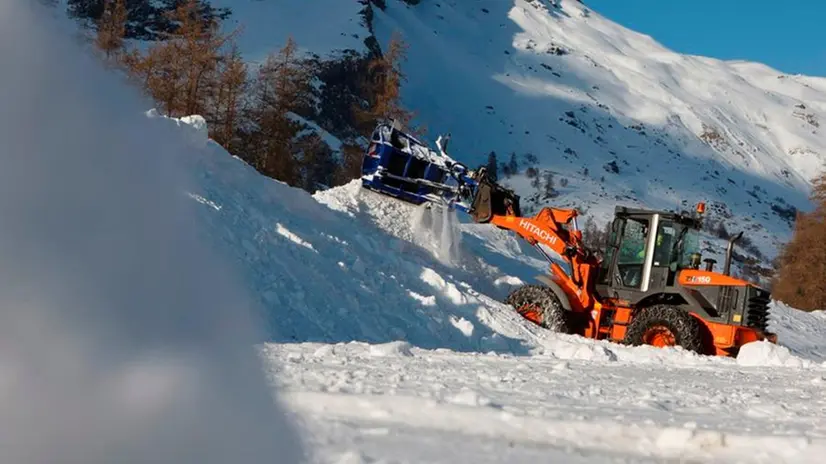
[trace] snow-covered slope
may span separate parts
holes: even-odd
[[[747,451],[751,462],[819,462],[826,445],[826,431],[819,392],[826,379],[826,319],[822,313],[806,314],[775,303],[770,328],[780,336],[781,347],[760,342],[745,347],[737,359],[702,357],[678,349],[636,348],[543,331],[520,319],[500,301],[512,286],[531,279],[545,266],[509,234],[492,227],[466,224],[359,188],[358,182],[311,195],[265,177],[206,138],[202,119],[166,120],[171,130],[187,132],[192,147],[178,154],[198,180],[185,194],[199,206],[205,234],[235,261],[251,294],[257,295],[270,323],[269,342],[260,347],[265,368],[301,427],[316,462],[534,462],[538,457],[569,462],[642,462],[678,458],[712,462],[735,462]]]
[[[294,463],[302,453],[300,439],[280,408],[274,407],[272,394],[251,345],[259,337],[260,325],[250,312],[250,298],[226,264],[205,241],[195,210],[199,205],[184,195],[190,172],[181,168],[181,153],[191,150],[182,133],[143,116],[146,100],[75,42],[73,23],[57,18],[37,0],[3,0],[0,4],[0,152],[0,277],[0,446],[3,462],[22,464],[55,462],[92,464],[141,462],[199,464],[272,462],[272,455]]]
[[[781,347],[761,342],[745,346],[737,359],[702,357],[677,349],[631,347],[551,333],[526,323],[500,302],[511,286],[531,279],[545,266],[508,233],[489,226],[471,225],[364,190],[355,183],[311,195],[265,177],[206,138],[200,118],[166,121],[177,130],[189,131],[194,148],[179,154],[200,181],[187,195],[199,204],[208,235],[235,259],[252,294],[257,294],[271,324],[269,342],[260,347],[265,368],[304,432],[315,462],[534,462],[538,459],[571,462],[647,462],[671,459],[735,463],[747,453],[751,462],[817,463],[826,449],[826,425],[820,391],[826,380],[826,318],[822,312],[806,314],[777,303],[773,306],[770,326],[780,337]]]
[[[470,165],[483,163],[491,150],[505,163],[510,153],[536,155],[539,169],[554,171],[560,197],[538,202],[578,206],[604,223],[617,203],[668,209],[692,209],[697,201],[707,201],[712,215],[726,219],[729,231],[744,230],[770,260],[775,254],[777,245],[790,237],[791,207],[808,210],[809,181],[825,167],[826,145],[820,125],[826,117],[826,79],[785,75],[758,63],[723,61],[674,53],[648,37],[621,27],[575,0],[448,0],[417,2],[390,0],[372,3],[371,28],[382,45],[395,30],[410,44],[403,98],[434,135],[452,131],[452,155]],[[307,10],[303,2],[281,1],[218,0],[217,4],[234,7],[236,23],[245,25],[249,51],[279,47],[288,34],[304,38],[307,49],[322,54],[325,48],[365,48],[362,42],[370,33],[363,24],[360,32],[353,32],[364,2],[352,1],[318,5],[315,20],[302,20]],[[536,193],[528,178],[519,176],[506,180],[528,199]],[[268,15],[278,18],[277,26],[267,22]],[[338,27],[341,40],[331,40]],[[293,14],[297,21],[285,21]]]
[[[361,189],[358,182],[313,196],[263,176],[210,140],[205,146],[206,154],[196,154],[191,160],[203,183],[200,191],[190,193],[203,204],[204,219],[211,224],[210,231],[238,258],[246,280],[267,310],[274,340],[339,342],[355,340],[375,343],[403,339],[422,347],[486,351],[491,350],[527,353],[528,348],[517,334],[523,331],[512,317],[510,326],[498,331],[489,326],[510,318],[493,318],[500,305],[490,298],[502,299],[507,292],[507,274],[489,265],[467,249],[485,250],[486,245],[479,238],[467,237],[461,249],[439,261],[430,249],[418,247],[410,241],[416,208]],[[516,268],[530,266],[515,260],[506,266],[511,273]]]
[[[323,55],[335,49],[361,49],[366,32],[359,12],[365,7],[357,0],[315,0],[310,4],[301,1],[259,0],[217,0],[209,2],[216,7],[230,7],[233,13],[228,26],[239,31],[238,44],[247,59],[253,62],[263,61],[267,55],[283,46],[291,36],[303,51]]]

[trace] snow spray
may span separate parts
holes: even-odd
[[[454,266],[459,264],[461,260],[461,231],[454,211],[442,205],[431,204],[418,207],[411,219],[412,229],[419,245],[427,249],[442,263],[449,266]]]
[[[77,28],[62,11],[32,0],[1,0],[0,5],[0,170],[0,445],[3,463],[25,464],[60,463],[72,464],[137,463],[214,464],[293,463],[305,460],[298,433],[285,418],[267,381],[254,345],[263,339],[252,300],[206,238],[189,192],[195,191],[178,160],[195,149],[173,123],[144,116],[151,104],[115,72],[106,71],[88,48],[74,41]]]

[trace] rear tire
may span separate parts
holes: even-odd
[[[641,309],[634,316],[626,332],[624,343],[631,345],[648,345],[661,347],[674,346],[680,346],[686,350],[705,355],[705,348],[702,335],[702,327],[698,320],[683,309],[677,307],[664,305],[658,305]]]
[[[524,318],[544,328],[557,332],[571,334],[571,314],[564,309],[559,299],[551,288],[540,285],[524,285],[511,293],[504,302],[511,306]]]

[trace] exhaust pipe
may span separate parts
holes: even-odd
[[[706,258],[704,261],[706,264],[705,270],[708,272],[712,272],[713,271],[713,267],[716,262],[716,260],[710,258]]]
[[[734,243],[742,238],[744,232],[742,231],[736,235],[731,237],[728,244],[726,255],[726,259],[723,273],[726,275],[730,275],[730,270],[733,252]]]

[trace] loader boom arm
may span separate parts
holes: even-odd
[[[482,167],[477,174],[478,187],[469,213],[477,223],[490,223],[502,229],[511,230],[537,248],[550,263],[551,278],[565,291],[572,303],[579,309],[589,308],[593,305],[592,293],[590,289],[593,272],[599,265],[599,260],[582,244],[582,234],[576,225],[577,210],[546,207],[533,217],[522,217],[519,205],[519,197],[513,192],[491,181]],[[552,260],[539,245],[545,245],[563,258],[570,266],[570,273],[566,272],[560,265]]]
[[[561,256],[568,256],[580,246],[579,233],[574,225],[574,230],[566,230],[562,225],[575,220],[576,211],[550,208],[543,208],[537,215],[532,218],[513,216],[504,216],[496,215],[491,218],[491,223],[501,228],[514,231],[533,245],[540,243],[545,245]],[[559,222],[561,218],[563,222]]]
[[[590,287],[593,272],[599,265],[598,259],[583,245],[581,231],[578,230],[575,219],[577,215],[577,210],[558,209],[545,207],[535,216],[531,218],[512,215],[493,215],[488,222],[500,228],[511,230],[539,249],[550,263],[551,278],[564,290],[571,304],[579,310],[592,307],[594,301]],[[570,266],[570,273],[567,272],[547,255],[539,245],[545,245],[563,258]]]

